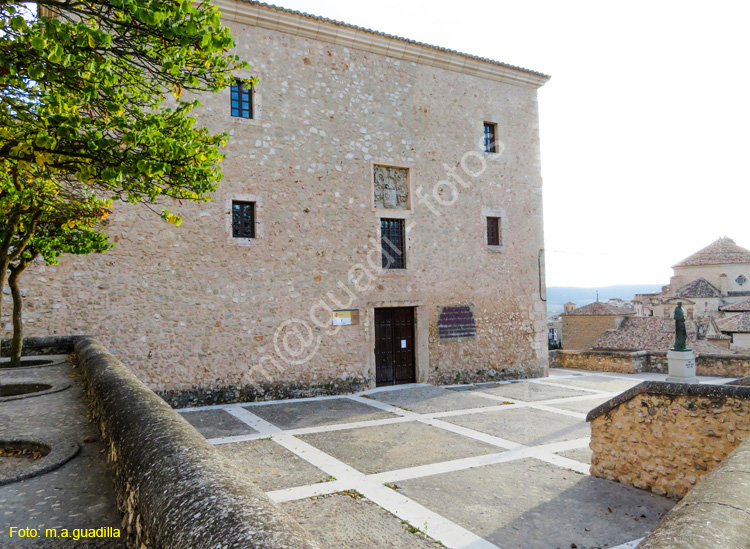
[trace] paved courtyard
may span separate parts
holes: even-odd
[[[548,377],[528,381],[440,387],[416,384],[377,389],[353,395],[184,409],[179,412],[258,484],[260,488],[317,537],[325,547],[374,547],[531,548],[635,547],[675,503],[651,493],[589,476],[589,428],[584,416],[591,409],[644,380],[664,380],[665,374],[631,375],[555,370]],[[725,383],[728,379],[702,378],[702,383]]]

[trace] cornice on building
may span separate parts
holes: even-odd
[[[482,78],[526,87],[539,88],[549,80],[550,76],[535,71],[386,34],[344,23],[259,2],[244,0],[212,0],[220,10],[224,21],[262,28],[342,46]]]

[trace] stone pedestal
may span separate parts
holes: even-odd
[[[696,373],[695,357],[692,350],[679,351],[669,350],[667,354],[668,364],[668,369],[669,377],[665,380],[669,382],[690,383],[699,383]]]

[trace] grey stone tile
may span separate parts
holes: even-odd
[[[322,547],[337,549],[361,548],[420,549],[443,547],[424,535],[408,531],[406,524],[392,514],[365,498],[340,494],[329,496],[284,503],[281,508],[294,518],[317,539]]]
[[[577,412],[585,414],[594,408],[605,402],[609,401],[612,397],[607,397],[605,398],[597,398],[586,400],[576,401],[548,404],[547,406],[564,410]]]
[[[18,369],[0,370],[0,383],[12,383],[22,379],[51,384],[70,383],[71,387],[63,391],[0,403],[0,440],[60,440],[79,444],[80,452],[62,466],[42,475],[0,486],[0,522],[5,526],[31,527],[45,532],[47,528],[80,528],[121,527],[121,518],[118,511],[110,470],[102,451],[101,436],[95,424],[90,422],[86,414],[88,402],[83,392],[81,378],[64,355],[57,365]],[[39,547],[60,547],[59,539],[30,539],[28,544],[18,544],[17,539],[10,540],[7,527],[0,529],[0,547],[34,546]],[[124,547],[122,539],[97,540],[97,547]],[[94,546],[80,543],[81,548]]]
[[[529,549],[610,547],[640,538],[655,527],[674,502],[647,492],[602,479],[586,476],[533,459],[526,459],[399,482],[403,494],[504,549]]]
[[[455,434],[442,429],[417,422],[409,422],[387,425],[304,435],[297,437],[366,474],[393,470],[473,456],[502,452],[500,448]]]
[[[525,445],[534,446],[581,438],[590,436],[590,427],[585,421],[547,411],[538,410],[530,408],[511,408],[492,412],[476,413],[445,418],[442,420]]]
[[[269,439],[217,445],[217,449],[232,461],[255,483],[265,492],[323,482],[330,479],[329,475],[307,462],[290,451]]]
[[[557,455],[578,461],[582,463],[590,464],[591,462],[592,451],[587,447],[567,451],[563,452],[558,452]]]
[[[247,406],[247,410],[278,427],[286,430],[290,429],[357,422],[398,417],[398,416],[346,398],[338,398],[299,402],[290,401],[284,403],[259,406]]]
[[[177,411],[207,439],[241,435],[255,434],[257,431],[224,410],[218,409],[207,410],[184,412]]]
[[[521,382],[502,385],[493,388],[479,389],[483,392],[490,394],[527,402],[546,400],[569,397],[586,395],[591,393],[569,389],[543,385],[529,382]]]
[[[554,383],[573,387],[580,387],[609,392],[615,392],[619,393],[627,390],[644,381],[638,378],[632,380],[613,378],[606,376],[584,376],[571,379],[555,379]]]
[[[458,392],[433,386],[420,386],[380,392],[368,395],[368,397],[385,403],[422,414],[493,406],[500,403],[491,400],[462,392]]]

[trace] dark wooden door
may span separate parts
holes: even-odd
[[[414,309],[410,307],[402,308],[387,308],[375,309],[375,345],[376,367],[376,386],[416,382],[415,364]]]

